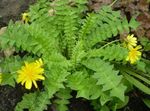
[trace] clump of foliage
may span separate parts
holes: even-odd
[[[29,93],[25,93],[21,102],[19,102],[15,108],[15,111],[22,111],[27,108],[30,111],[43,111],[47,109],[47,105],[53,104],[58,111],[68,111],[69,98],[72,98],[71,92],[76,91],[77,93],[76,98],[81,97],[91,101],[96,111],[107,111],[112,110],[114,111],[122,107],[128,103],[128,96],[125,96],[125,93],[135,88],[133,86],[135,86],[145,93],[150,95],[150,90],[148,87],[150,84],[150,76],[148,72],[150,65],[150,61],[146,59],[142,56],[141,47],[137,45],[137,39],[132,35],[122,40],[116,36],[123,33],[130,33],[131,30],[135,30],[139,24],[133,17],[130,21],[120,15],[120,11],[113,11],[111,6],[102,6],[98,12],[89,12],[87,6],[88,0],[38,0],[36,4],[32,5],[27,13],[23,14],[23,18],[22,22],[15,22],[17,23],[10,22],[5,33],[0,36],[0,45],[1,51],[13,51],[13,54],[5,54],[0,63],[1,71],[1,85],[9,84],[14,87],[16,83],[23,85],[28,89],[33,89],[33,91]]]

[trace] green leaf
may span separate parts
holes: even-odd
[[[24,94],[22,101],[18,103],[17,104],[15,108],[15,111],[23,111],[25,109],[29,109],[34,103],[37,95],[36,91],[35,93]]]
[[[47,104],[48,106],[51,102],[50,103],[50,98],[52,98],[52,96],[50,97],[46,91],[42,92],[37,92],[37,94],[35,100],[33,102],[35,103],[31,104],[30,103],[30,107],[29,110],[32,111],[43,111],[48,109],[48,108]]]
[[[143,76],[145,75],[140,75],[133,72],[132,71],[133,74],[130,73],[131,75],[139,79],[140,80],[141,80],[149,85],[150,85],[150,79],[149,79],[145,77]]]
[[[129,23],[130,27],[134,29],[134,30],[141,24],[138,22],[133,18],[132,17]]]
[[[82,72],[80,71],[81,72],[76,72],[71,75],[68,77],[67,86],[71,88],[73,90],[77,90],[77,97],[83,97],[87,99],[96,99],[101,96],[101,90],[102,88],[98,85],[96,85],[96,80],[94,78],[88,77],[87,73]]]
[[[146,68],[146,64],[142,61],[138,61],[136,65],[138,67],[136,68],[146,73],[146,69],[144,68]]]
[[[124,94],[127,87],[122,84],[119,84],[117,87],[111,90],[110,95],[113,96],[120,98],[120,100],[125,101],[125,97]]]
[[[64,87],[63,81],[64,83],[67,79],[65,78],[71,73],[68,72],[64,69],[58,66],[53,66],[51,70],[45,74],[46,78],[44,82],[43,83],[45,87],[45,88],[48,92],[48,93],[50,96],[56,92],[61,88],[65,88]]]
[[[120,45],[113,44],[104,48],[94,49],[90,51],[89,51],[87,56],[89,57],[87,58],[94,57],[103,57],[103,60],[107,60],[111,61],[115,60],[116,61],[124,61],[127,56],[128,52],[126,48],[121,47]]]
[[[124,107],[128,104],[129,100],[129,97],[127,96],[126,95],[125,100],[124,102],[120,101],[117,102],[117,109],[120,109]]]
[[[145,37],[141,37],[140,39],[140,43],[144,46],[144,51],[149,51],[150,49],[150,40],[149,39]]]
[[[61,90],[57,93],[56,94],[57,99],[53,101],[55,102],[54,103],[55,105],[57,110],[60,111],[68,111],[68,107],[66,106],[70,103],[69,100],[71,97],[72,97],[70,93],[71,93],[71,90],[68,88],[64,89],[59,89]]]
[[[87,0],[75,0],[76,3],[82,4],[86,4],[87,2]]]
[[[108,106],[104,105],[106,106],[102,106],[100,110],[101,111],[110,111],[110,107],[109,109]]]
[[[106,93],[108,92],[104,93],[103,93],[100,98],[100,102],[102,106],[112,99],[109,95],[109,94]]]
[[[141,60],[146,64],[146,69],[145,67],[147,74],[145,74],[146,76],[150,78],[150,60],[144,59]]]
[[[23,63],[26,58],[26,57],[21,59],[19,56],[13,56],[11,57],[2,59],[2,60],[0,64],[1,70],[2,68],[2,73],[5,73],[3,74],[8,73],[6,74],[10,73],[14,73],[15,72],[16,73],[21,67]]]
[[[142,83],[136,79],[131,76],[127,74],[122,72],[122,73],[127,80],[132,84],[138,88],[142,91],[145,92],[145,93],[150,95],[150,88],[146,86]]]
[[[140,43],[144,46],[144,51],[149,51],[150,49],[150,40],[149,39],[145,37],[141,37],[140,39]]]
[[[15,87],[15,83],[16,77],[18,75],[14,74],[2,74],[2,80],[1,85],[9,85],[13,87]]]
[[[121,75],[118,75],[119,71],[114,70],[114,66],[110,64],[111,63],[105,61],[98,58],[93,58],[82,62],[83,66],[84,65],[88,68],[94,70],[92,71],[97,71],[91,76],[97,80],[97,85],[101,85],[102,87],[102,91],[108,91],[108,90],[110,91],[110,95],[111,97],[114,96],[122,100],[123,102],[124,100],[124,94],[126,87],[121,83],[122,77]]]
[[[143,101],[148,108],[150,108],[150,99],[145,99],[147,98],[143,99]]]
[[[43,84],[46,90],[51,97],[54,93],[56,93],[60,88],[64,88],[64,82],[68,80],[66,79],[69,74],[70,76],[70,72],[68,71],[67,70],[69,66],[69,64],[67,60],[63,56],[58,53],[59,54],[55,53],[52,55],[45,55],[43,59],[44,59],[45,63],[46,65],[47,63],[47,71],[46,69],[45,74],[46,78],[44,82],[43,80]]]
[[[79,43],[78,41],[76,45],[73,49],[73,53],[71,59],[72,64],[75,66],[80,63],[82,59],[86,56],[86,53],[83,46],[83,41],[79,41]]]
[[[150,41],[149,39],[145,37],[142,37],[139,39],[141,44],[145,47]]]
[[[37,92],[33,93],[26,94],[23,96],[23,100],[17,104],[16,108],[15,106],[15,111],[24,111],[24,109],[27,109],[33,111],[42,111],[47,109],[47,105],[50,104],[49,96],[48,96],[47,92]]]

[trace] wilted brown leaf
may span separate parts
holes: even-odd
[[[150,39],[150,28],[146,33],[146,37]]]
[[[90,6],[89,6],[91,10],[98,11],[101,6],[103,5],[107,5],[112,3],[114,1],[112,0],[91,0],[90,2]]]
[[[0,35],[1,35],[6,31],[7,27],[2,27],[0,30]]]
[[[137,19],[141,24],[142,27],[146,29],[149,29],[150,27],[150,14],[148,12],[144,12],[144,13],[139,14],[137,18]]]
[[[92,1],[105,4],[109,4],[112,3],[113,0],[92,0]]]
[[[138,26],[138,30],[137,28],[136,33],[137,37],[143,37],[144,36],[146,31],[145,30],[144,28],[140,26],[139,28]]]
[[[137,5],[139,10],[144,11],[149,11],[149,2],[148,4],[147,0],[139,0],[139,3]]]

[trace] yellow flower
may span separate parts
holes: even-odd
[[[142,53],[139,51],[137,50],[141,49],[141,46],[139,45],[134,48],[132,46],[129,50],[128,57],[125,59],[128,61],[132,64],[133,64],[138,60],[139,60]]]
[[[0,85],[2,81],[2,74],[0,72]]]
[[[32,82],[36,88],[38,87],[36,81],[41,80],[45,80],[45,78],[42,74],[44,73],[44,69],[42,68],[43,64],[43,62],[40,58],[39,60],[35,60],[37,61],[31,63],[25,62],[25,66],[23,66],[22,65],[21,70],[16,71],[18,72],[18,77],[17,81],[19,84],[20,82],[22,86],[23,85],[25,84],[25,88],[27,89],[31,89],[32,85]]]
[[[30,22],[29,21],[29,14],[27,13],[23,13],[22,16],[22,21],[26,23]]]
[[[132,35],[128,35],[126,39],[125,37],[125,44],[124,42],[125,47],[127,47],[129,49],[133,47],[137,46],[137,39],[138,38],[134,37],[133,33]]]

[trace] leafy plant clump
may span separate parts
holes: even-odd
[[[14,23],[10,22],[5,32],[0,37],[0,49],[4,52],[4,56],[0,62],[1,71],[0,78],[1,85],[10,85],[14,87],[16,83],[20,84],[28,90],[33,90],[29,93],[25,93],[21,100],[15,108],[15,111],[22,111],[27,108],[30,111],[43,111],[47,109],[49,104],[53,104],[57,111],[68,111],[68,107],[69,101],[72,97],[71,92],[76,91],[77,93],[76,98],[81,97],[90,101],[96,111],[107,111],[111,110],[115,111],[120,108],[125,106],[128,102],[128,97],[126,93],[131,90],[134,90],[134,86],[146,94],[150,94],[150,76],[148,71],[150,66],[150,62],[145,55],[143,57],[142,48],[136,37],[129,34],[131,30],[135,30],[139,24],[133,17],[130,21],[120,15],[120,11],[113,11],[111,6],[102,6],[98,12],[89,12],[87,6],[88,0],[38,0],[36,4],[30,6],[29,11],[23,14],[22,21]],[[123,39],[118,38],[118,34],[122,34],[126,31],[129,35]],[[141,42],[143,46],[145,46],[143,42]]]

